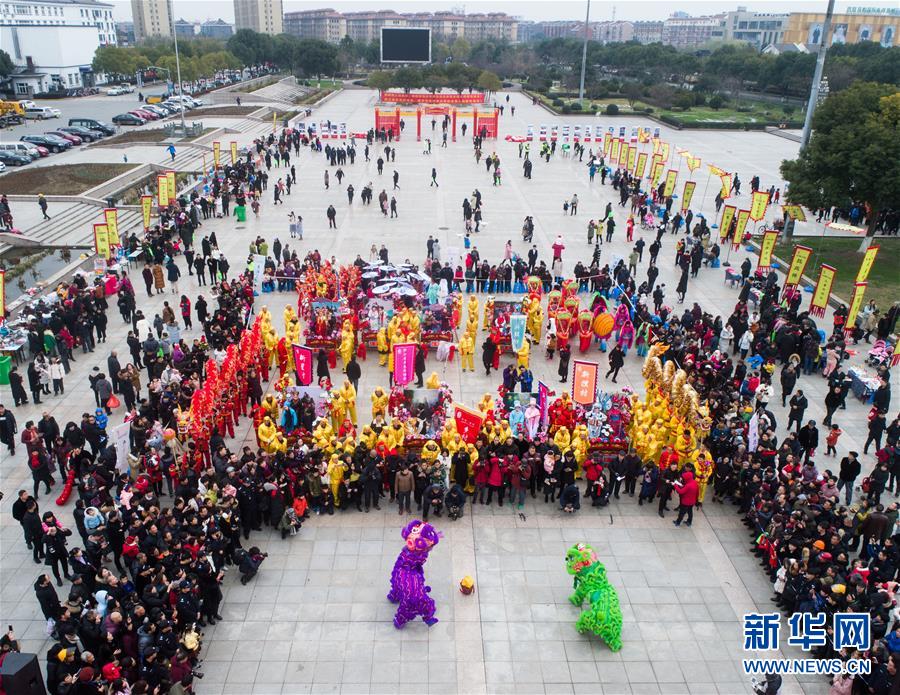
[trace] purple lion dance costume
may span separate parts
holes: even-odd
[[[399,604],[394,620],[395,628],[400,629],[408,622],[419,616],[430,627],[439,621],[434,617],[435,609],[435,602],[428,594],[432,588],[425,585],[423,567],[430,551],[440,540],[440,535],[431,524],[418,520],[413,520],[400,532],[406,543],[395,563],[391,577],[391,590],[387,596],[389,601]]]

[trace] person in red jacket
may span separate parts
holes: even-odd
[[[680,497],[678,513],[677,519],[673,522],[675,526],[680,526],[683,519],[686,514],[687,518],[686,526],[692,526],[693,508],[697,502],[698,496],[698,485],[695,479],[692,471],[686,470],[682,472],[681,479],[675,482],[674,486]]]

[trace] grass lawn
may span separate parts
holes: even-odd
[[[188,114],[192,118],[199,116],[245,116],[259,109],[258,105],[245,106],[229,105],[218,107],[213,106],[200,108],[185,113],[187,118]]]
[[[138,166],[138,164],[80,164],[45,166],[15,171],[14,175],[3,177],[3,191],[7,194],[35,194],[77,195]]]
[[[825,238],[795,237],[795,242],[813,249],[805,274],[814,282],[818,275],[818,267],[822,262],[837,268],[833,291],[848,303],[851,299],[854,283],[863,255],[857,251],[862,241],[862,237],[844,238]],[[900,238],[878,236],[873,243],[879,244],[881,248],[869,276],[865,299],[874,299],[883,312],[895,301],[900,300],[900,275],[897,271],[896,259],[900,249]],[[793,244],[777,244],[775,254],[788,265],[793,251]]]
[[[114,136],[97,141],[91,145],[95,147],[102,147],[107,145],[140,142],[163,142],[168,136],[163,128],[154,128],[152,129],[126,130]]]
[[[343,87],[343,80],[320,79],[322,80],[310,79],[307,80],[298,80],[298,84],[306,85],[322,89],[330,88],[334,89]]]
[[[305,95],[294,100],[295,105],[306,105],[314,103],[325,97],[336,90],[332,88],[324,88],[320,89],[315,89]]]

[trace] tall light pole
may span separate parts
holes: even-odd
[[[589,32],[590,0],[587,0],[587,5],[585,22],[584,27],[584,38],[582,59],[579,92],[579,102],[583,101],[584,96],[586,65]]]
[[[186,128],[184,116],[184,111],[183,90],[180,69],[180,63],[177,38],[177,31],[173,22],[173,33],[176,62],[176,68],[178,84],[178,91],[181,98],[179,101],[180,105],[180,109],[182,133],[186,136]]]
[[[834,9],[835,0],[828,0],[828,5],[817,50],[817,59],[801,138],[801,150],[807,146],[810,138],[813,115],[817,105],[819,91],[824,69],[828,38],[831,33],[831,26]]]

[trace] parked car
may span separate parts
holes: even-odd
[[[58,130],[67,133],[79,136],[84,142],[92,142],[102,138],[106,135],[98,130],[94,130],[83,127],[75,126],[60,127]]]
[[[171,115],[168,110],[161,107],[157,105],[146,105],[141,107],[141,110],[145,111],[149,111],[154,114],[155,114],[161,118],[166,118]]]
[[[0,150],[9,151],[29,157],[32,161],[40,158],[48,153],[44,147],[44,154],[42,154],[37,146],[29,142],[15,141],[17,142],[0,143]]]
[[[68,124],[70,126],[75,126],[98,131],[107,136],[111,136],[115,134],[116,130],[114,126],[105,122],[90,118],[70,118]]]
[[[127,94],[134,93],[135,89],[133,85],[127,83],[123,83],[117,86],[123,94]]]
[[[51,153],[55,153],[67,150],[71,147],[71,143],[60,138],[48,135],[25,135],[20,138],[21,141],[27,142],[44,147]]]
[[[0,128],[6,128],[15,125],[23,124],[25,120],[24,116],[14,113],[10,113],[0,117]]]
[[[129,112],[130,113],[144,119],[146,121],[158,120],[160,117],[156,114],[150,111],[147,111],[141,108],[142,109],[135,109]]]
[[[25,109],[25,116],[27,119],[40,120],[50,119],[59,117],[61,113],[59,109],[49,107],[39,106],[37,107],[30,107]]]
[[[120,86],[114,86],[106,89],[105,94],[108,96],[117,96],[121,95],[125,93]]]
[[[112,119],[112,123],[119,125],[143,125],[146,123],[146,119],[140,117],[132,113],[124,113],[116,115]]]
[[[167,102],[163,102],[155,105],[158,108],[162,109],[167,112],[168,115],[172,115],[176,114],[180,112],[180,107],[174,104]]]
[[[6,171],[6,165],[1,160],[0,162],[0,173],[2,173]]]
[[[73,146],[77,146],[82,144],[82,138],[76,135],[62,131],[49,131],[45,134],[55,136],[61,138],[70,142]]]
[[[0,160],[4,165],[15,166],[22,166],[31,162],[31,158],[25,155],[6,150],[0,150]]]

